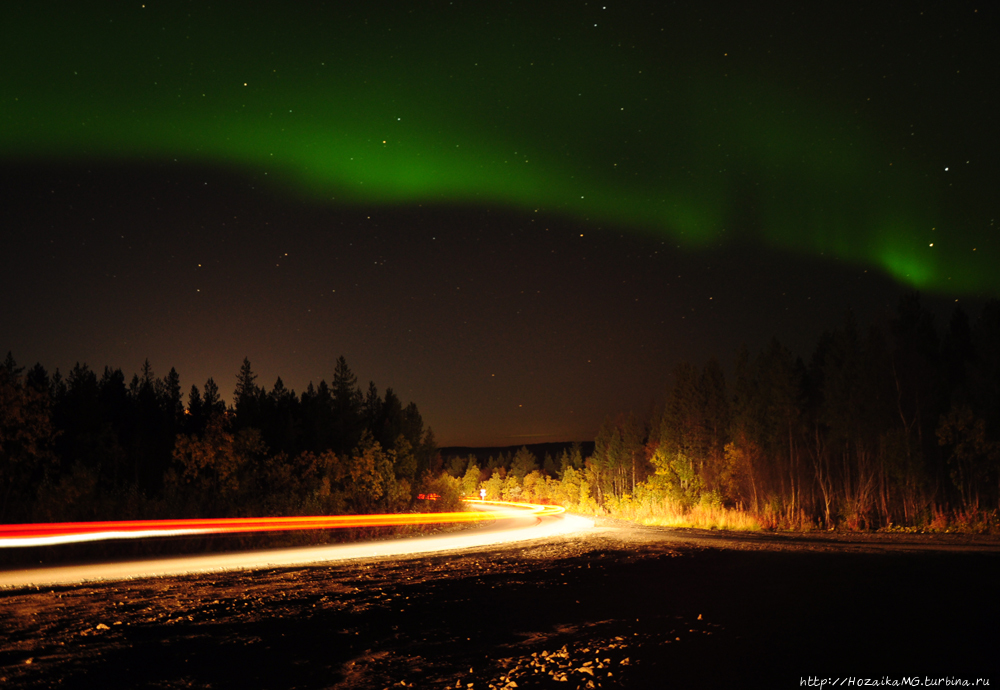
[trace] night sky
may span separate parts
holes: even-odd
[[[147,357],[159,377],[175,366],[185,391],[213,376],[228,401],[244,356],[268,389],[279,375],[296,392],[331,375],[341,354],[366,388],[369,379],[416,403],[442,445],[487,445],[592,439],[605,415],[631,411],[642,417],[664,395],[678,361],[730,360],[743,342],[756,351],[774,336],[806,358],[822,330],[838,327],[850,307],[863,323],[882,317],[906,290],[918,289],[943,326],[957,300],[974,318],[985,300],[1000,296],[997,10],[988,3],[480,3],[154,3],[7,4],[0,28],[0,295],[0,352],[65,373],[78,361],[136,372]]]

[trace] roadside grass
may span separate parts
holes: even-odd
[[[639,500],[629,497],[607,500],[602,507],[592,501],[582,504],[566,505],[567,509],[576,512],[631,521],[642,525],[734,531],[778,531],[801,532],[828,529],[801,509],[768,504],[755,511],[736,507],[730,507],[707,501],[687,505],[665,498],[655,498],[647,496]],[[948,510],[935,505],[923,521],[906,526],[892,524],[887,526],[863,528],[858,525],[867,524],[854,520],[840,520],[831,529],[850,532],[865,532],[869,531],[923,533],[933,532],[996,535],[1000,534],[1000,510]]]
[[[653,499],[648,497],[641,501],[629,499],[609,502],[603,507],[591,506],[575,506],[576,511],[631,521],[644,525],[739,531],[760,531],[772,528],[773,519],[763,519],[747,511],[706,503],[685,506],[668,499]]]
[[[928,525],[927,531],[984,534],[1000,534],[1000,513],[996,510],[988,511],[983,509],[973,508],[966,510],[947,511],[936,506],[932,510],[932,517]]]
[[[643,525],[735,531],[778,531],[801,532],[825,529],[822,525],[810,518],[804,510],[790,508],[782,510],[769,505],[755,511],[703,503],[687,507],[668,500],[647,500],[641,502],[626,500],[607,504],[603,507],[589,506],[572,507],[577,511],[636,522]],[[850,532],[876,531],[922,533],[932,532],[995,535],[1000,534],[1000,511],[973,510],[963,511],[950,511],[935,507],[926,521],[910,526],[891,525],[872,529],[859,528],[849,521],[840,521],[833,529]]]

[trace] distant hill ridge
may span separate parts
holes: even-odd
[[[475,447],[455,446],[440,448],[439,452],[443,460],[447,461],[449,458],[458,457],[466,458],[470,455],[475,456],[482,467],[490,457],[497,457],[504,454],[514,455],[520,448],[525,447],[535,455],[540,465],[547,453],[557,461],[564,450],[569,451],[575,443],[579,445],[583,459],[593,454],[594,446],[594,441],[576,442],[568,441],[566,442],[555,442],[526,444],[498,447]]]

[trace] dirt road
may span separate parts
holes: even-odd
[[[995,540],[943,536],[737,535],[604,524],[590,533],[504,547],[399,559],[373,559],[320,567],[276,569],[0,593],[0,684],[7,687],[428,688],[804,687],[859,686],[866,680],[988,680],[1000,686],[998,615],[1000,611],[1000,544]]]

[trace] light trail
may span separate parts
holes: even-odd
[[[69,585],[90,582],[184,575],[191,574],[320,564],[353,559],[394,557],[491,546],[520,541],[550,538],[593,528],[593,520],[568,514],[559,506],[480,501],[467,501],[476,512],[459,514],[472,516],[462,521],[482,523],[474,529],[437,535],[343,544],[183,556],[124,562],[30,568],[0,572],[0,589]],[[448,513],[410,514],[428,516],[432,519]],[[335,516],[342,518],[371,518],[379,516]],[[11,526],[0,526],[1,533]]]
[[[527,509],[532,516],[540,517],[559,515],[565,513],[566,509],[561,506],[555,505],[533,504],[516,502],[496,501],[490,501],[474,499],[464,499],[464,502],[474,506],[480,505],[485,506],[491,505],[512,507],[518,509]],[[497,513],[486,513],[495,517]]]
[[[0,526],[0,548],[36,546],[120,539],[186,535],[286,531],[318,529],[335,529],[471,522],[489,519],[490,513],[469,512],[465,513],[431,513],[249,518],[185,519],[61,523],[43,523]]]
[[[208,534],[243,533],[345,528],[443,524],[476,522],[510,516],[478,509],[474,512],[415,513],[358,515],[233,518],[143,520],[20,524],[0,525],[0,548],[26,547],[110,540]],[[485,506],[489,505],[510,506],[528,511],[532,515],[539,517],[559,514],[565,511],[563,507],[496,501],[467,500],[471,504]]]

